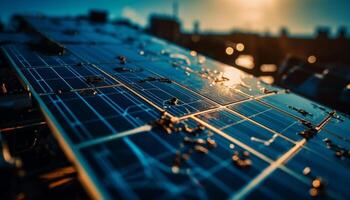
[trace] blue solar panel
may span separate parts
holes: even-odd
[[[244,173],[239,169],[232,167],[231,155],[233,150],[228,147],[230,143],[215,135],[211,136],[218,144],[217,148],[210,149],[207,154],[198,152],[188,153],[187,147],[181,146],[185,133],[180,133],[168,135],[163,132],[155,131],[146,133],[142,133],[91,147],[82,149],[82,154],[94,168],[111,193],[121,190],[121,195],[126,198],[131,198],[135,196],[142,198],[204,198],[227,197],[235,191],[239,189],[242,184],[247,183],[268,164],[255,156],[250,157],[255,165]],[[187,153],[190,157],[188,161],[182,160],[179,171],[174,164],[177,158],[182,153]],[[235,146],[236,151],[244,150]],[[111,174],[122,178],[114,178]],[[115,182],[119,180],[124,180],[122,182]]]
[[[263,128],[249,121],[231,113],[227,110],[223,110],[205,114],[199,117],[199,118],[212,125],[236,139],[246,144],[270,158],[274,160],[281,156],[290,149],[293,145],[292,141],[289,141],[277,134]]]
[[[329,158],[333,158],[333,156],[328,156],[323,154],[315,153],[307,149],[303,149],[291,160],[285,165],[294,170],[301,175],[302,175],[306,165],[312,169],[310,174],[306,176],[311,183],[316,177],[321,177],[325,182],[327,188],[330,188],[326,192],[328,198],[337,199],[341,199],[347,196],[349,191],[347,186],[349,183],[349,173],[344,172],[348,169],[348,165],[345,166],[335,160],[329,160]]]
[[[294,94],[279,94],[281,95],[276,95],[267,97],[263,99],[262,100],[262,101],[290,114],[294,115],[299,118],[302,119],[312,122],[313,124],[317,124],[321,122],[331,111],[329,108],[319,105],[298,96]]]
[[[350,194],[347,188],[349,181],[349,143],[350,120],[348,116],[274,86],[268,85],[245,73],[201,55],[182,48],[122,25],[90,23],[85,20],[53,18],[25,17],[25,21],[43,38],[47,39],[52,46],[63,46],[64,50],[57,54],[46,52],[32,44],[12,44],[1,47],[20,78],[36,99],[52,129],[63,148],[77,167],[84,183],[95,198],[107,198],[212,199],[222,198],[243,199],[273,199],[320,198],[347,199]]]
[[[257,101],[249,101],[247,102],[233,105],[228,107],[231,109],[242,115],[259,123],[262,125],[267,127],[295,141],[301,140],[301,137],[297,134],[302,131],[307,127],[303,123],[296,119],[284,113],[278,111]]]
[[[76,133],[71,135],[73,143],[86,142],[87,140],[115,134],[144,125],[157,119],[160,114],[155,109],[144,103],[139,98],[129,93],[124,87],[112,87],[108,88],[102,88],[91,91],[84,90],[72,93],[65,93],[57,95],[46,95],[41,97],[49,109],[53,111],[59,120],[68,131]]]

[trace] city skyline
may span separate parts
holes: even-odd
[[[281,27],[287,27],[291,34],[313,34],[316,27],[325,26],[330,28],[332,34],[335,34],[338,28],[343,26],[350,30],[350,15],[347,11],[350,6],[350,2],[345,0],[332,1],[328,0],[312,0],[304,1],[286,0],[282,1],[276,0],[252,0],[248,1],[240,0],[193,0],[189,1],[177,0],[179,7],[179,17],[182,23],[182,28],[186,31],[192,31],[194,22],[199,20],[201,31],[227,32],[236,29],[247,31],[278,33]],[[63,0],[59,1],[58,0],[44,1],[34,0],[30,1],[26,0],[17,0],[15,4],[5,0],[0,0],[2,6],[0,7],[1,20],[7,20],[12,14],[21,12],[30,13],[36,12],[51,15],[76,15],[85,14],[92,8],[107,10],[112,18],[124,17],[142,26],[147,26],[149,15],[154,14],[161,14],[172,15],[172,6],[175,0],[146,0],[141,2],[136,0],[123,1],[105,0],[87,0],[83,2]]]

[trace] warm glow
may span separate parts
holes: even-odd
[[[239,70],[232,67],[225,67],[222,76],[228,78],[228,81],[226,81],[225,80],[224,85],[229,87],[233,87],[241,83],[241,78],[242,72]]]
[[[277,65],[273,64],[264,64],[260,66],[260,70],[263,72],[275,72],[277,69]]]
[[[169,57],[175,60],[181,61],[186,64],[189,65],[191,65],[191,61],[190,60],[186,55],[178,53],[173,53],[169,55]]]
[[[198,63],[200,64],[204,64],[206,61],[206,57],[201,55],[198,55],[197,60],[198,58]]]
[[[245,48],[244,44],[240,43],[239,43],[237,44],[236,45],[236,49],[241,52],[241,50],[242,52]]]
[[[350,82],[346,87],[346,89],[350,90]]]
[[[249,55],[241,55],[235,60],[235,64],[242,67],[249,69],[253,69],[254,67],[254,60],[253,56]]]
[[[279,18],[282,14],[276,11],[280,8],[277,8],[286,5],[285,0],[279,0],[281,1],[273,0],[224,0],[229,2],[228,8],[232,8],[233,12],[226,15],[230,16],[235,19],[235,27],[239,27],[245,30],[251,30],[258,29],[262,30],[266,27],[270,27],[273,22],[280,23],[276,18]],[[222,24],[222,26],[226,25],[227,27],[227,22]],[[228,21],[230,20],[225,20]]]
[[[190,50],[190,55],[194,57],[197,56],[197,52],[193,50],[191,52]]]
[[[251,8],[262,7],[268,4],[272,4],[274,0],[238,0],[239,3],[243,6],[249,7]]]
[[[312,55],[310,55],[307,60],[308,62],[312,64],[316,62],[317,60],[316,56]]]
[[[225,51],[227,55],[232,55],[234,53],[234,49],[231,47],[227,47]]]
[[[269,84],[275,83],[274,82],[274,78],[271,76],[262,76],[258,77],[261,78],[259,79],[266,83]]]

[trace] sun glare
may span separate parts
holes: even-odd
[[[261,6],[270,5],[275,1],[273,0],[232,0],[234,3],[235,1],[243,6],[257,7]]]

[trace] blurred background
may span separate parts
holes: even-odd
[[[0,30],[12,31],[7,25],[13,15],[17,13],[37,14],[55,16],[82,17],[91,10],[97,10],[106,13],[106,19],[120,23],[124,23],[170,41],[193,51],[193,53],[198,52],[238,68],[257,77],[266,82],[284,87],[304,96],[345,112],[350,113],[350,35],[347,31],[350,27],[350,1],[346,0],[225,0],[112,0],[86,0],[82,1],[60,0],[41,1],[37,0],[0,0]]]

